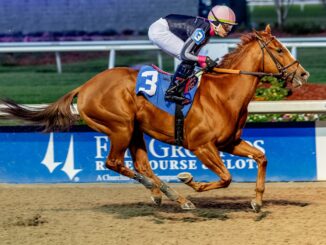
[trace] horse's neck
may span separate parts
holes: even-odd
[[[235,106],[240,106],[240,107],[248,105],[248,104],[254,95],[257,86],[258,78],[253,76],[247,75],[226,75],[224,76],[216,76],[216,79],[212,79],[210,85],[211,86],[210,91],[217,90],[215,94],[222,95],[217,98],[219,100],[223,100],[223,103],[231,103]],[[261,54],[254,49],[256,48],[252,48],[242,56],[233,62],[230,67],[223,67],[225,68],[241,70],[246,71],[258,71],[261,64]]]

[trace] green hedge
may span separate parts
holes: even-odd
[[[261,79],[255,94],[255,100],[266,101],[273,101],[284,100],[289,95],[291,91],[286,86],[285,81],[272,77],[266,76]],[[249,114],[247,122],[292,122],[307,121],[326,120],[326,114],[313,114],[309,113],[301,114],[290,114]]]

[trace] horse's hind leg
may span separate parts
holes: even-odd
[[[209,190],[228,187],[231,182],[231,176],[229,172],[225,166],[219,155],[219,153],[214,143],[210,142],[193,151],[195,154],[203,164],[219,176],[221,180],[214,182],[207,183],[201,182],[195,182],[190,174],[186,173],[178,176],[184,183],[191,187],[195,190],[199,192],[207,191]]]
[[[144,186],[152,191],[152,200],[158,205],[160,205],[162,197],[161,190],[169,199],[173,201],[177,201],[183,209],[193,209],[196,207],[191,202],[179,194],[165,183],[158,178],[153,172],[149,163],[145,142],[143,138],[143,133],[135,128],[132,139],[129,148],[134,162],[134,166],[137,172],[138,172],[143,176],[150,178],[155,183],[154,185]],[[139,178],[142,179],[141,175]]]
[[[153,181],[147,177],[137,173],[132,170],[128,168],[124,165],[124,155],[126,150],[132,141],[132,137],[134,129],[133,123],[118,124],[116,125],[111,124],[110,127],[104,126],[110,123],[106,123],[97,119],[89,117],[83,110],[80,110],[80,113],[87,124],[95,130],[106,134],[109,136],[111,143],[110,153],[109,154],[106,161],[106,167],[116,172],[125,176],[136,180],[141,183],[146,187],[150,189],[155,185]],[[102,118],[106,118],[103,115]],[[109,116],[106,117],[109,118]]]
[[[259,212],[261,208],[262,204],[263,195],[265,188],[265,178],[266,174],[267,160],[264,153],[256,148],[252,146],[243,140],[240,140],[237,144],[227,148],[228,149],[222,150],[231,154],[235,155],[252,158],[253,159],[257,162],[258,167],[258,171],[256,183],[256,199],[251,201],[252,208],[257,212]]]
[[[121,132],[117,135],[118,134],[112,135],[110,136],[111,144],[111,149],[106,161],[106,167],[118,173],[128,177],[137,181],[142,184],[148,189],[153,190],[157,189],[155,184],[153,180],[148,177],[143,175],[143,174],[135,172],[124,165],[124,154],[131,142],[130,140],[131,136],[128,141],[128,135],[126,135],[126,133]]]
[[[122,120],[124,115],[118,118],[117,116],[110,118],[115,114],[105,111],[102,107],[95,109],[86,107],[90,104],[82,104],[80,99],[78,108],[81,116],[89,126],[98,131],[107,134],[111,141],[111,149],[106,161],[106,167],[125,176],[136,180],[142,184],[147,188],[153,190],[156,196],[158,196],[158,188],[154,185],[157,185],[162,192],[170,199],[179,203],[183,209],[192,209],[196,207],[191,202],[180,195],[168,186],[162,181],[155,177],[152,179],[140,173],[145,170],[151,169],[147,158],[145,144],[143,141],[143,134],[133,137],[134,131],[139,131],[134,123],[133,118]],[[135,172],[124,165],[124,154],[126,149],[131,146],[133,152],[137,163],[135,168],[141,169],[139,174]],[[141,141],[134,141],[134,139],[141,138]],[[139,155],[140,162],[137,160]],[[119,111],[124,111],[127,106],[122,110]],[[140,166],[146,166],[143,168]],[[148,176],[151,176],[150,172]],[[140,144],[141,148],[138,144]]]
[[[160,185],[160,181],[156,175],[155,175],[150,166],[148,159],[146,147],[143,137],[143,134],[136,128],[135,128],[129,148],[134,164],[136,171],[142,175],[147,177],[151,179],[155,184],[154,185],[150,183],[145,182],[143,183],[146,188],[151,190],[152,196],[151,198],[156,205],[160,205],[162,200],[162,194],[159,187]],[[138,176],[138,180],[139,179],[143,178],[140,176]]]

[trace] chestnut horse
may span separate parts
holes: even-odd
[[[143,96],[137,96],[135,92],[135,86],[137,71],[129,68],[114,68],[105,71],[92,78],[83,85],[69,92],[57,101],[42,109],[26,108],[10,100],[1,100],[7,107],[1,111],[8,114],[7,118],[18,118],[32,123],[36,125],[43,125],[46,132],[55,131],[69,128],[77,118],[72,113],[70,107],[74,97],[78,97],[77,104],[80,117],[92,128],[109,136],[111,143],[111,148],[105,164],[110,169],[138,181],[151,191],[152,200],[159,205],[162,197],[162,192],[170,199],[178,202],[183,209],[191,209],[195,208],[194,204],[171,188],[154,174],[149,163],[146,146],[143,137],[143,133],[166,143],[174,144],[174,117],[150,104]],[[238,74],[218,74],[213,71],[204,73],[192,106],[184,122],[184,136],[183,147],[193,152],[204,165],[219,176],[220,180],[208,183],[196,182],[190,174],[184,173],[178,176],[183,182],[198,192],[228,187],[232,179],[230,174],[220,157],[219,151],[227,152],[239,156],[253,158],[258,164],[258,173],[256,183],[256,197],[250,202],[255,211],[259,211],[262,205],[262,200],[265,187],[265,177],[267,161],[263,152],[242,140],[241,135],[248,114],[247,107],[254,95],[259,80],[257,76]],[[235,50],[223,57],[219,67],[246,71],[272,73],[281,75],[287,81],[299,85],[307,81],[309,74],[293,57],[285,46],[280,43],[271,33],[271,29],[268,25],[264,31],[250,33],[242,36],[241,42]],[[126,167],[124,163],[124,153],[129,148],[133,159],[135,171]]]

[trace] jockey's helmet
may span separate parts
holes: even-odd
[[[232,27],[232,26],[237,25],[236,21],[236,17],[235,14],[232,9],[227,6],[221,5],[215,5],[211,10],[208,15],[208,19],[213,25],[217,27],[220,23],[222,25],[224,29],[228,32],[231,31]]]

